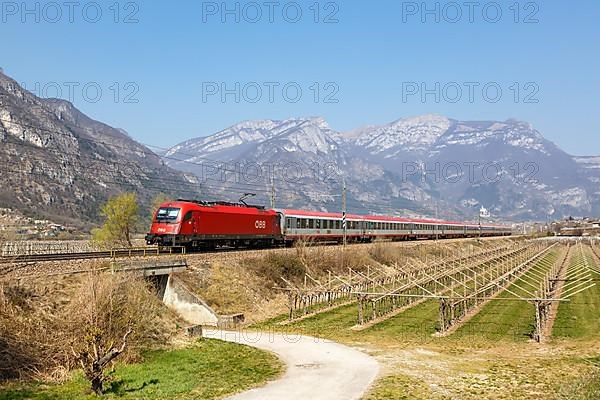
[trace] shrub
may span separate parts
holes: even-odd
[[[134,361],[140,359],[142,350],[164,343],[171,331],[165,321],[162,305],[146,282],[140,278],[123,274],[91,273],[80,280],[40,281],[24,284],[12,282],[0,284],[0,380],[29,377],[63,379],[68,377],[67,371],[82,367],[90,380],[95,377],[95,392],[101,392],[101,383],[107,380],[104,371],[118,355],[124,361]],[[100,372],[96,369],[92,377],[86,369],[95,362],[101,366]],[[116,356],[102,357],[116,352]]]

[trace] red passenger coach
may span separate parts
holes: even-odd
[[[278,212],[271,210],[266,210],[262,207],[231,203],[215,202],[178,201],[162,204],[155,214],[150,232],[146,236],[146,243],[167,246],[185,246],[189,248],[213,248],[217,246],[241,246],[256,247],[273,245],[277,241],[282,241],[282,236]]]

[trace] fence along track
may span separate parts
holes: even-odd
[[[26,268],[31,264],[40,262],[61,261],[123,258],[130,257],[146,257],[162,255],[185,254],[185,247],[170,247],[166,248],[150,247],[143,248],[121,249],[116,249],[105,251],[84,252],[78,253],[48,254],[27,255],[0,257],[0,275],[8,273],[18,269]]]

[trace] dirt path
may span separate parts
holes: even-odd
[[[279,380],[272,382],[261,388],[254,389],[231,397],[230,400],[349,400],[361,398],[378,374],[380,365],[371,357],[359,351],[327,340],[295,335],[284,335],[273,333],[260,333],[243,331],[229,332],[213,330],[204,331],[205,337],[238,343],[273,352],[286,364],[287,370]]]

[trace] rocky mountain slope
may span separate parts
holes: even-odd
[[[217,198],[233,199],[244,192],[255,192],[262,202],[269,202],[271,195],[271,176],[275,176],[276,200],[279,206],[311,207],[326,210],[340,210],[341,204],[342,181],[346,181],[348,189],[348,207],[351,211],[411,215],[435,215],[465,218],[474,217],[482,205],[498,218],[518,220],[556,218],[565,215],[585,215],[600,212],[600,194],[595,188],[600,178],[598,158],[574,158],[546,139],[529,123],[518,121],[459,121],[436,115],[426,115],[417,117],[401,119],[386,125],[365,127],[346,133],[335,132],[322,118],[296,118],[283,121],[246,121],[207,137],[192,139],[170,149],[163,157],[168,166],[196,174],[203,181],[206,192]],[[242,172],[250,168],[261,173],[254,174],[251,179]]]
[[[185,175],[166,166],[158,156],[126,135],[121,131],[87,117],[67,101],[52,99],[41,99],[23,89],[12,79],[0,72],[0,172],[0,207],[18,209],[29,215],[52,219],[53,221],[78,225],[97,222],[99,206],[110,196],[123,191],[136,191],[142,203],[147,203],[159,192],[187,194],[196,192],[195,178]]]

